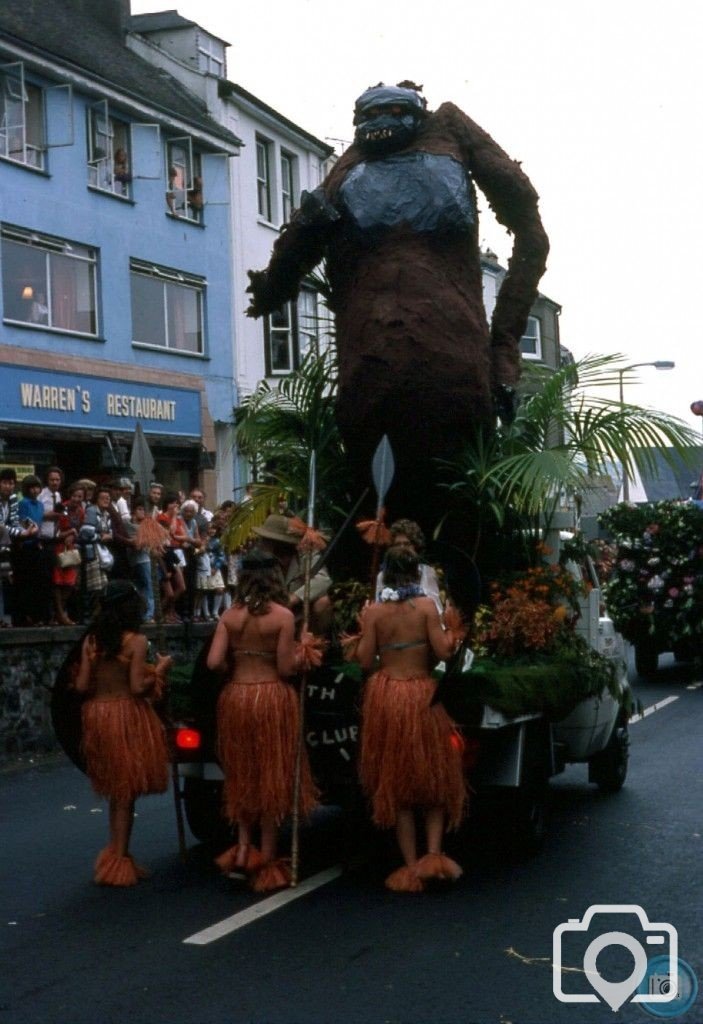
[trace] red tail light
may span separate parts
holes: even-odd
[[[182,727],[177,729],[175,736],[175,743],[178,748],[184,750],[196,750],[200,748],[201,742],[201,735],[199,731],[194,729]]]

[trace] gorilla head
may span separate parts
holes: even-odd
[[[400,86],[386,86],[382,84],[367,90],[356,100],[354,113],[355,141],[362,150],[371,154],[379,154],[403,148],[410,143],[416,134],[421,121],[426,115],[426,102],[416,89]]]

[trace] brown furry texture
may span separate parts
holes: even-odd
[[[491,392],[499,385],[515,386],[520,372],[519,342],[545,266],[548,244],[537,209],[538,196],[517,162],[511,160],[492,138],[452,103],[446,103],[423,119],[415,140],[404,152],[419,151],[452,157],[464,165],[488,200],[497,217],[514,235],[514,250],[489,330],[484,311],[477,220],[468,231],[419,234],[403,224],[389,229],[375,244],[364,243],[340,221],[326,224],[295,215],[276,243],[268,271],[252,274],[252,315],[266,314],[297,295],[301,278],[325,258],[335,316],[340,367],[338,417],[357,486],[367,486],[372,455],[383,433],[389,434],[396,458],[396,477],[388,499],[391,515],[411,509],[425,528],[434,526],[441,508],[431,485],[437,475],[434,458],[452,456],[477,424],[492,425],[495,420]],[[326,198],[333,204],[348,173],[367,156],[353,144],[333,167],[322,186]]]
[[[437,684],[429,677],[395,679],[380,670],[368,680],[364,691],[359,772],[362,785],[372,804],[374,822],[382,828],[396,825],[398,810],[411,807],[444,807],[450,828],[457,828],[466,808],[467,796],[460,753],[452,746],[453,723],[441,705],[429,706]]]

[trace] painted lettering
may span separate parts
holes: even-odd
[[[71,388],[45,385],[43,386],[35,385],[25,382],[20,382],[20,393],[22,406],[49,410],[70,411],[75,411],[75,391]]]
[[[89,390],[83,390],[81,394],[81,409],[82,413],[86,414],[91,411],[91,398]]]
[[[132,395],[108,393],[106,406],[108,415],[143,419],[176,421],[176,401],[151,398],[144,398]]]

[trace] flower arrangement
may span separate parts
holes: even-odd
[[[605,592],[610,612],[616,626],[630,642],[637,643],[648,639],[658,650],[671,650],[682,644],[703,643],[703,512],[693,502],[667,501],[637,505],[623,503],[605,511],[599,518],[601,524],[612,536],[617,552]]]

